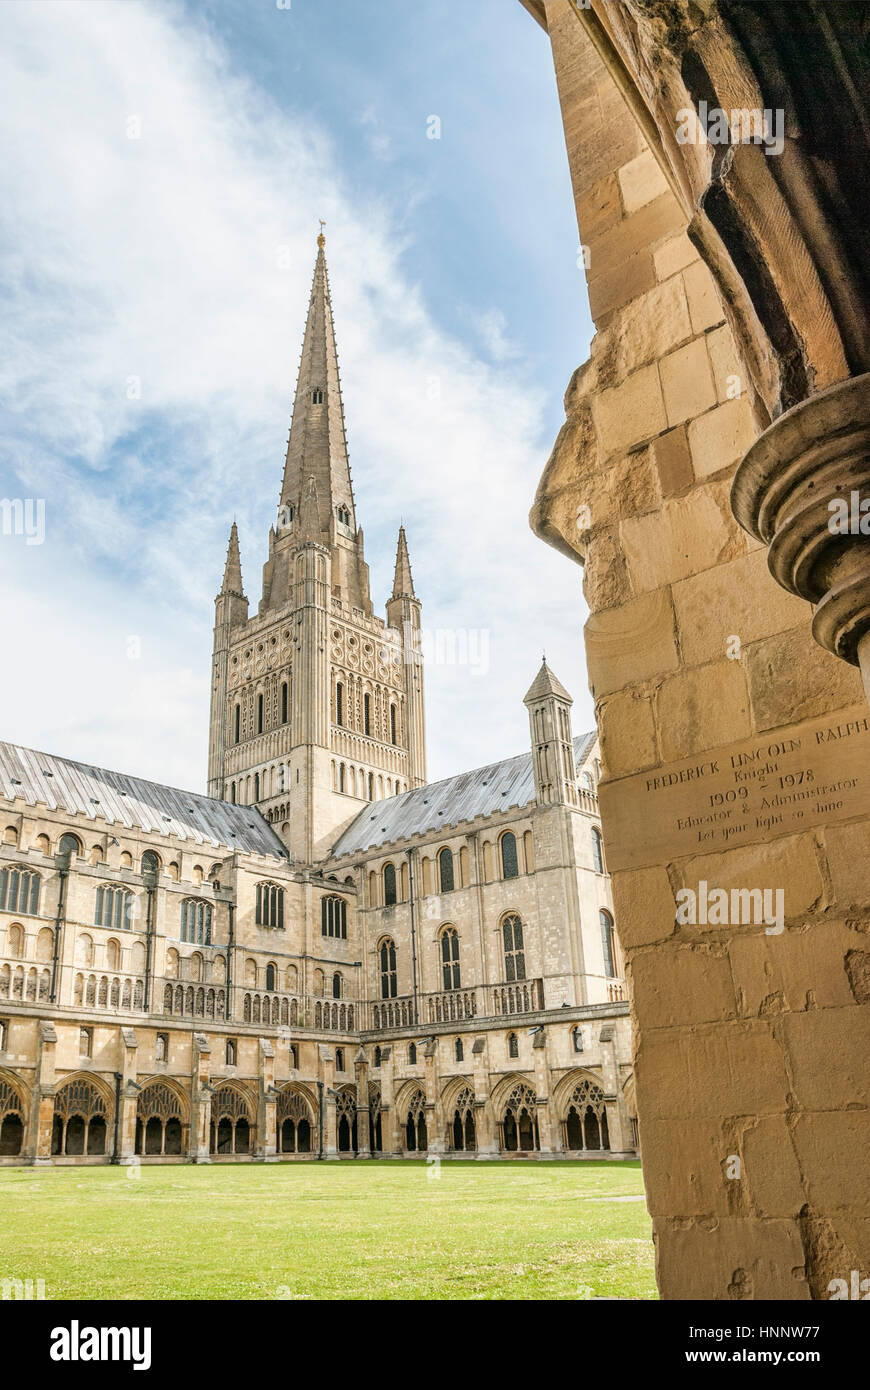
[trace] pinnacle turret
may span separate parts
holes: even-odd
[[[414,589],[405,531],[402,524],[399,529],[392,598],[409,597],[416,597]]]
[[[232,595],[245,598],[241,570],[240,552],[237,525],[233,520],[229,538],[224,574],[220,594],[225,595]]]

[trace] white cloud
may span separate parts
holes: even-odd
[[[527,383],[496,309],[479,324],[495,367],[437,327],[414,276],[414,249],[397,234],[402,215],[383,197],[352,205],[333,146],[314,122],[284,113],[237,72],[207,29],[166,5],[78,3],[0,6],[0,78],[6,111],[0,141],[0,236],[9,295],[0,327],[6,494],[47,498],[47,545],[27,553],[8,537],[0,543],[0,577],[6,598],[5,643],[23,654],[6,700],[7,737],[195,788],[204,784],[211,604],[220,577],[229,520],[239,517],[247,591],[255,609],[268,526],[278,491],[319,217],[325,217],[358,514],[366,530],[376,609],[386,600],[399,517],[404,517],[426,625],[489,631],[490,671],[485,677],[457,667],[434,667],[427,678],[431,773],[439,775],[520,750],[527,742],[522,696],[535,673],[543,641],[560,676],[581,697],[578,599],[563,561],[530,536],[526,517],[542,466],[541,401]],[[145,656],[136,664],[122,652],[127,633],[143,634]],[[141,397],[129,400],[129,378],[139,378]]]

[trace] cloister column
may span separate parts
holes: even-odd
[[[476,1144],[476,1158],[486,1159],[498,1154],[498,1139],[490,1099],[486,1036],[482,1035],[475,1038],[472,1047],[473,1085],[475,1098],[474,1105],[474,1113]]]
[[[549,1158],[554,1156],[554,1150],[560,1147],[558,1123],[551,1112],[550,1093],[550,1074],[547,1047],[546,1030],[542,1027],[535,1033],[533,1041],[533,1058],[537,1104],[536,1114],[539,1134],[539,1150],[541,1157]]]
[[[194,1033],[193,1038],[194,1070],[191,1080],[191,1109],[188,1160],[197,1163],[210,1163],[211,1090],[209,1084],[210,1046],[206,1035]]]
[[[135,1143],[138,1091],[130,1084],[136,1077],[138,1068],[137,1055],[138,1044],[135,1029],[122,1027],[120,1031],[121,1058],[120,1067],[122,1078],[120,1093],[120,1111],[118,1131],[118,1161],[122,1164],[129,1164],[135,1157]]]
[[[260,1079],[257,1112],[257,1134],[254,1155],[256,1159],[267,1162],[277,1162],[277,1144],[276,1125],[277,1097],[274,1087],[275,1057],[274,1047],[268,1039],[259,1038]]]
[[[54,1113],[55,1071],[57,1037],[54,1023],[48,1019],[39,1022],[39,1041],[36,1077],[33,1089],[24,1156],[36,1167],[50,1164]]]
[[[423,1054],[424,1058],[426,1103],[425,1107],[427,1136],[427,1153],[438,1154],[445,1152],[447,1147],[444,1132],[444,1119],[440,1096],[439,1077],[437,1063],[437,1041],[433,1040],[424,1047]]]
[[[322,1145],[324,1158],[331,1160],[338,1158],[337,1125],[334,1053],[326,1046],[320,1043],[318,1051],[324,1094],[324,1111]]]
[[[611,1026],[603,1026],[600,1033],[601,1055],[608,1129],[609,1147],[613,1152],[622,1152],[632,1149],[630,1137],[630,1121],[621,1088],[616,1053],[615,1029]]]
[[[368,1084],[368,1059],[364,1050],[361,1046],[355,1057],[355,1065],[357,1100],[357,1158],[371,1158],[371,1132]]]

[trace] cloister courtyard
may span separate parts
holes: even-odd
[[[13,1280],[45,1299],[317,1300],[366,1299],[486,1300],[656,1298],[652,1246],[639,1162],[344,1162],[234,1164],[0,1169],[0,1280],[4,1298],[21,1294]]]

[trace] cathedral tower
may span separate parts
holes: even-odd
[[[348,453],[323,233],[320,234],[276,522],[271,528],[258,613],[250,618],[242,587],[237,531],[233,524],[223,585],[216,601],[209,759],[209,795],[256,806],[275,826],[296,861],[307,865],[325,856],[339,831],[366,804],[425,782],[425,739],[422,668],[419,655],[420,603],[414,592],[404,528],[400,529],[393,593],[387,605],[387,624],[373,613],[361,528],[357,524]]]

